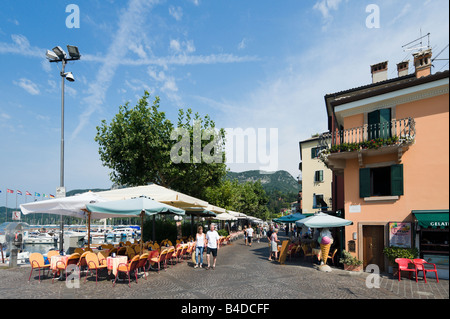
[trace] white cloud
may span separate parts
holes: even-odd
[[[334,17],[330,14],[332,10],[337,11],[342,0],[319,0],[321,1],[317,1],[313,7],[313,9],[317,10],[322,14],[323,22],[323,30],[326,30],[329,25],[332,21]]]
[[[189,40],[180,42],[179,40],[171,39],[170,42],[169,47],[172,52],[180,54],[189,54],[195,52],[195,46],[193,40]]]
[[[179,21],[181,20],[183,15],[183,11],[181,7],[175,7],[171,5],[169,8],[169,14],[175,18],[175,20]]]
[[[20,86],[30,94],[32,95],[36,95],[40,94],[40,91],[37,85],[29,79],[22,78],[18,81],[13,81],[14,84]]]
[[[241,50],[246,48],[247,44],[247,39],[245,38],[243,38],[241,42],[238,45],[238,50]]]

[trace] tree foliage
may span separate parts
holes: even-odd
[[[147,90],[134,108],[127,103],[119,107],[119,111],[109,124],[104,120],[97,127],[97,134],[95,140],[99,145],[99,152],[103,165],[111,169],[110,178],[113,182],[119,185],[134,186],[145,185],[153,183],[179,191],[197,197],[202,197],[206,187],[219,182],[226,173],[226,168],[223,160],[218,162],[205,163],[203,153],[198,157],[193,146],[199,145],[202,151],[208,150],[207,145],[211,146],[211,140],[215,147],[211,149],[210,154],[216,153],[222,160],[225,155],[222,151],[224,130],[215,131],[215,124],[207,114],[203,119],[198,113],[193,116],[191,108],[185,112],[180,108],[177,127],[166,117],[165,112],[160,111],[160,97],[155,97],[153,104],[149,105],[148,99],[150,95]],[[182,138],[174,133],[174,129],[182,129],[189,134],[187,144],[188,148],[176,148]],[[188,151],[187,161],[177,163],[173,161],[174,154],[180,154]],[[200,141],[196,140],[195,134],[200,132]],[[209,139],[202,140],[201,137],[211,135]],[[213,137],[210,132],[216,132]]]

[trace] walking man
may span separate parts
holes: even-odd
[[[217,253],[219,248],[219,237],[220,237],[213,224],[210,225],[210,230],[208,231],[206,235],[207,247],[207,261],[208,265],[206,268],[207,270],[210,269],[210,254],[214,255],[213,256],[213,263],[212,267],[213,271],[215,269]]]
[[[248,242],[250,247],[252,246],[253,232],[254,231],[250,223],[248,230],[247,228],[247,240]]]

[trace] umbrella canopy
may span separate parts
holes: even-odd
[[[87,192],[85,193],[79,194],[72,196],[60,198],[51,199],[37,202],[32,202],[20,205],[20,208],[23,214],[25,215],[33,213],[38,213],[55,214],[80,218],[84,218],[85,214],[84,210],[87,204],[91,204],[105,202],[106,200],[97,194],[92,192]]]
[[[208,202],[202,200],[155,184],[150,185],[141,186],[110,190],[97,193],[104,198],[112,201],[136,198],[142,196],[148,197],[161,203],[164,203],[172,206],[181,208],[188,207],[208,207]]]
[[[204,217],[215,217],[217,214],[212,211],[209,210],[201,207],[191,207],[189,208],[184,208],[186,216],[187,215],[197,216]]]
[[[300,213],[295,213],[293,214],[292,214],[280,217],[281,218],[274,219],[274,221],[281,223],[293,223],[299,220],[307,218],[306,217],[306,216]]]
[[[323,213],[319,212],[312,216],[296,221],[296,225],[302,227],[300,226],[305,226],[311,228],[323,228],[340,227],[350,225],[354,222],[345,219],[333,216]]]
[[[246,219],[248,218],[246,214],[241,213],[233,211],[228,210],[227,212],[231,215],[239,219]]]
[[[209,204],[206,208],[208,210],[213,212],[217,214],[224,213],[227,211],[223,208],[219,207]]]
[[[225,220],[223,221],[230,220],[237,220],[238,218],[230,214],[226,213],[221,213],[223,214],[218,214],[215,218],[215,219],[220,220]]]
[[[147,215],[153,215],[163,213],[171,213],[181,215],[185,215],[185,210],[178,208],[144,197],[139,197],[130,199],[112,201],[96,204],[90,204],[86,205],[86,208],[89,212],[94,213],[97,218],[106,218],[113,217],[117,215],[124,217],[125,216],[131,217],[132,216],[140,216],[143,211]]]

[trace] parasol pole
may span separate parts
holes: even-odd
[[[143,222],[145,211],[146,210],[142,210],[140,215],[141,221],[141,234],[140,243],[141,241],[140,246],[140,255],[142,255],[143,251]]]
[[[91,213],[90,211],[86,212],[88,213],[88,249],[90,249],[90,227]]]

